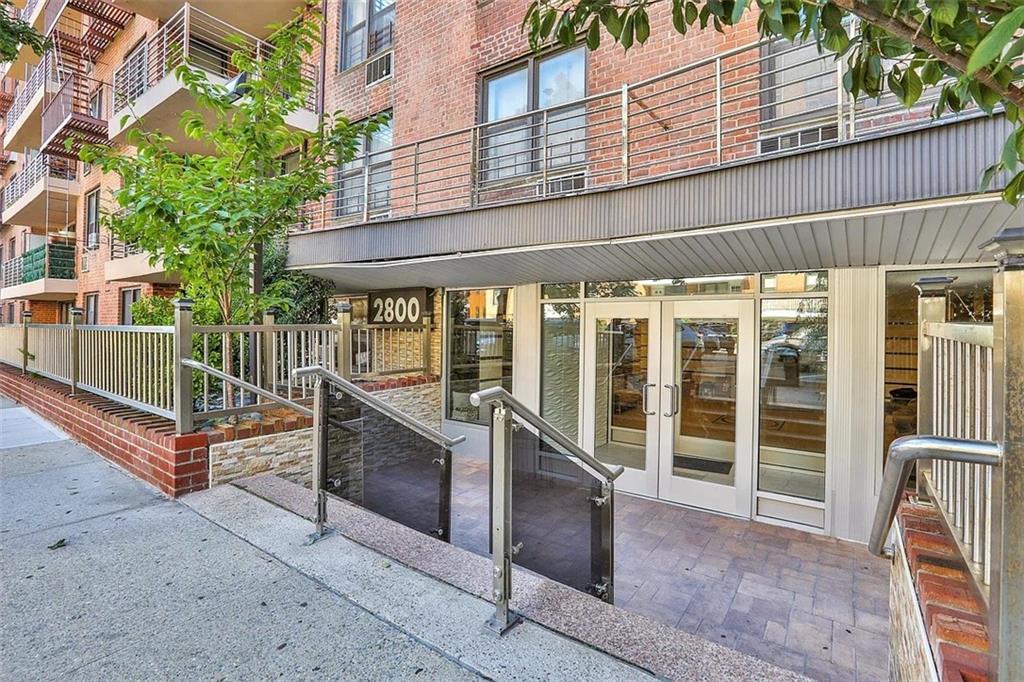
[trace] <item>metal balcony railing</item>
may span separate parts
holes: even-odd
[[[7,118],[7,131],[15,127],[26,112],[29,104],[44,85],[52,66],[52,52],[47,51],[28,79],[24,83],[22,87],[18,90],[10,107]]]
[[[129,243],[116,237],[110,237],[110,256],[111,260],[121,259],[142,253],[142,250],[135,244]]]
[[[239,75],[231,60],[231,55],[238,50],[246,50],[257,60],[274,52],[274,46],[186,3],[177,13],[166,22],[156,34],[138,46],[115,72],[113,81],[114,111],[120,111],[130,105],[149,89],[185,62],[214,75],[229,79]],[[312,86],[304,106],[315,111],[317,99],[317,71],[315,65],[305,64],[301,74]]]
[[[76,169],[75,164],[66,160],[44,154],[39,154],[29,162],[23,170],[9,182],[3,191],[4,206],[10,207],[21,198],[42,179],[54,179],[72,181],[76,179]]]
[[[910,111],[892,97],[853,100],[841,85],[846,62],[818,52],[816,46],[762,41],[709,57],[640,82],[552,106],[364,154],[339,168],[332,179],[334,190],[320,203],[306,207],[296,232],[389,217],[405,217],[581,193],[775,156],[796,150],[818,148],[933,124],[929,111],[940,94],[932,87]]]
[[[3,287],[12,287],[46,278],[70,280],[76,279],[75,268],[75,247],[71,245],[57,244],[46,244],[32,249],[17,257],[3,263],[2,282]]]

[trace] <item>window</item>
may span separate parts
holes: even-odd
[[[762,48],[765,57],[762,68],[764,74],[761,78],[761,102],[762,138],[759,143],[763,154],[817,144],[838,138],[838,127],[835,121],[836,99],[836,68],[834,60],[828,54],[820,54],[815,43],[811,42],[795,45],[787,41],[773,41]]]
[[[100,240],[99,211],[99,196],[100,190],[98,188],[86,196],[86,212],[85,221],[86,235],[85,246],[87,249],[94,250],[99,248]]]
[[[482,424],[487,424],[487,414],[470,403],[470,395],[485,388],[500,386],[512,391],[512,372],[514,291],[508,288],[450,291],[448,297],[447,344],[448,348],[446,417],[451,420]]]
[[[92,118],[103,120],[102,94],[102,90],[99,89],[90,95],[89,104],[89,114]]]
[[[540,171],[541,156],[546,157],[549,170],[580,164],[584,161],[585,106],[567,106],[549,111],[547,119],[546,151],[543,146],[544,135],[542,118],[538,116],[520,117],[524,113],[542,108],[558,107],[586,96],[586,48],[580,47],[540,59],[531,59],[499,74],[485,78],[483,85],[484,100],[481,118],[484,123],[495,122],[481,131],[481,179],[486,182],[494,182]]]
[[[686,278],[627,281],[586,282],[586,297],[591,298],[615,298],[695,295],[738,294],[754,293],[756,278],[752,275],[723,275]]]
[[[337,168],[335,180],[336,195],[335,204],[335,217],[344,217],[360,215],[364,212],[364,187],[369,200],[368,213],[378,215],[387,212],[390,206],[392,145],[393,141],[392,123],[389,119],[386,124],[377,129],[373,134],[360,142],[356,157]]]
[[[562,302],[558,303],[544,303],[541,307],[541,363],[540,396],[541,416],[573,441],[578,441],[579,391],[581,339],[581,305],[577,302]]]
[[[141,288],[134,287],[132,288],[125,288],[121,290],[121,301],[120,324],[125,325],[133,325],[132,305],[140,299],[141,295]]]
[[[341,32],[339,66],[340,70],[346,70],[368,58],[387,50],[392,46],[395,18],[395,0],[343,0],[341,15]]]
[[[85,295],[84,300],[85,304],[84,308],[85,316],[85,324],[92,325],[98,325],[98,293],[90,293]]]

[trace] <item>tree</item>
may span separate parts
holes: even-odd
[[[15,60],[22,45],[28,45],[38,55],[42,55],[49,45],[49,41],[42,35],[36,31],[32,25],[20,18],[12,0],[0,0],[0,62],[10,62]]]
[[[259,295],[249,291],[250,271],[257,246],[282,238],[290,225],[298,223],[303,205],[318,200],[331,190],[329,170],[356,155],[361,140],[381,123],[353,124],[340,115],[326,114],[314,132],[293,129],[286,124],[286,117],[304,107],[314,84],[303,76],[302,66],[319,40],[318,22],[303,13],[274,33],[272,53],[258,56],[241,38],[234,39],[237,48],[230,57],[233,72],[244,75],[244,85],[234,89],[212,81],[206,72],[185,62],[174,73],[195,100],[197,108],[181,113],[181,132],[210,153],[183,155],[171,150],[171,136],[136,125],[126,135],[127,148],[86,145],[80,158],[120,177],[122,185],[112,193],[118,209],[103,217],[112,234],[148,253],[151,261],[179,274],[190,293],[215,300],[223,323],[247,322],[268,306],[288,307],[283,284],[268,285]],[[292,152],[295,160],[284,167],[283,157]]]
[[[537,0],[530,5],[522,24],[535,48],[551,40],[570,46],[583,34],[589,50],[597,49],[605,33],[625,49],[647,40],[651,32],[650,7],[671,4],[672,27],[681,34],[711,26],[719,32],[744,20],[748,12],[757,12],[757,26],[763,37],[810,42],[848,62],[843,85],[852,95],[876,98],[889,91],[910,108],[928,86],[942,87],[933,114],[960,111],[974,104],[991,116],[1000,105],[1016,128],[1006,141],[1001,157],[986,170],[981,182],[983,191],[998,172],[1007,171],[1012,175],[1003,192],[1005,200],[1016,205],[1024,192],[1024,81],[1021,57],[1024,52],[1024,7],[1019,0],[988,0],[982,3],[961,0],[717,0]]]
[[[330,281],[303,273],[285,269],[287,254],[287,240],[277,239],[266,244],[263,255],[263,268],[264,286],[273,288],[281,298],[290,303],[277,317],[277,322],[281,324],[315,324],[328,322],[328,314],[326,304],[327,300],[334,291],[334,285]]]

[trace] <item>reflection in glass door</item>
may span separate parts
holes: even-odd
[[[657,496],[658,416],[658,372],[660,355],[659,318],[660,303],[598,303],[588,308],[585,347],[586,355],[585,414],[593,415],[585,432],[584,447],[605,463],[621,465],[627,469],[617,482],[617,487],[627,492]]]
[[[686,504],[746,516],[750,510],[753,390],[752,336],[753,330],[753,301],[706,301],[666,303],[662,327],[661,418],[660,497]]]

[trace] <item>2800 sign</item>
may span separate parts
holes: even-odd
[[[426,310],[426,288],[370,292],[368,296],[368,315],[370,324],[379,325],[407,325],[420,323]]]

